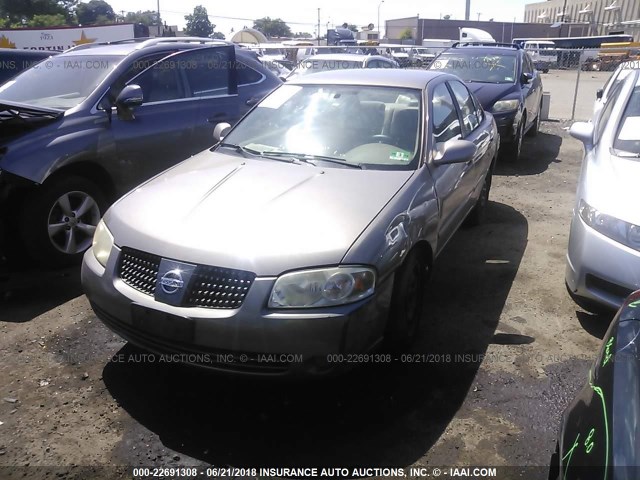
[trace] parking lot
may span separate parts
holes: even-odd
[[[583,146],[567,135],[568,122],[546,121],[538,138],[526,140],[520,164],[500,163],[496,171],[486,224],[458,232],[439,261],[427,293],[420,338],[411,353],[385,365],[366,365],[341,378],[303,383],[260,381],[222,377],[179,366],[148,361],[144,353],[126,344],[97,320],[81,290],[78,268],[56,271],[14,271],[10,280],[0,285],[0,355],[0,466],[36,466],[103,465],[112,467],[93,470],[93,476],[126,476],[117,465],[176,466],[212,464],[238,467],[295,466],[428,466],[501,465],[539,467],[530,470],[526,478],[546,478],[546,466],[553,450],[561,413],[585,378],[609,319],[584,313],[569,298],[564,285],[564,261],[575,190]],[[577,119],[589,111],[595,89],[604,83],[605,73],[583,73],[585,96]],[[553,86],[570,72],[553,71],[544,76],[545,90],[570,91],[569,81]],[[43,477],[41,469],[3,469],[0,478]],[[565,93],[553,93],[551,117],[566,118]],[[46,474],[74,475],[67,467]]]

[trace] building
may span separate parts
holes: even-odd
[[[410,33],[411,41],[404,40],[403,43],[421,44],[422,39],[430,38],[435,39],[460,39],[459,28],[477,28],[489,32],[497,42],[511,43],[512,39],[525,37],[538,38],[559,37],[559,28],[553,28],[550,23],[530,22],[508,22],[453,20],[435,19],[423,19],[417,17],[412,17],[389,20],[385,22],[386,39],[393,43],[399,42]],[[589,26],[584,24],[570,24],[572,35],[581,36],[588,35]],[[565,25],[565,35],[568,30]]]
[[[640,36],[640,0],[549,0],[525,5],[525,22],[550,24],[562,22],[569,23],[580,23],[588,26],[588,35],[605,35],[611,33],[623,33],[633,35],[637,41]],[[564,27],[562,36],[569,35],[568,29]],[[573,31],[570,35],[577,36]]]

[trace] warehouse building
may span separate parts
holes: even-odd
[[[525,5],[525,13],[524,18],[525,22],[534,23],[551,24],[560,22],[587,25],[588,35],[605,35],[611,33],[623,33],[633,35],[638,42],[640,34],[640,0],[549,0]],[[574,31],[570,33],[566,25],[563,29],[563,36],[576,36],[581,35]]]

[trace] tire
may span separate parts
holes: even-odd
[[[520,159],[521,153],[522,143],[524,135],[524,130],[526,123],[526,116],[523,116],[517,128],[516,135],[512,142],[505,145],[503,154],[506,159],[511,162],[515,163]]]
[[[483,223],[486,216],[486,211],[489,199],[489,194],[491,186],[493,166],[492,166],[486,175],[480,195],[473,208],[470,212],[465,220],[465,224],[468,226],[477,226]]]
[[[91,245],[95,228],[106,209],[107,204],[103,193],[94,183],[80,176],[57,176],[46,181],[24,204],[24,213],[20,222],[20,231],[28,256],[45,266],[58,267],[79,263],[84,253]]]
[[[423,293],[426,287],[429,271],[429,266],[425,258],[415,247],[408,255],[404,262],[395,275],[390,311],[385,335],[388,348],[392,351],[399,351],[408,347],[414,342],[417,336],[422,313]]]
[[[536,137],[538,134],[540,130],[541,120],[542,102],[541,100],[539,107],[538,113],[535,120],[533,124],[527,133],[527,136],[532,137]]]

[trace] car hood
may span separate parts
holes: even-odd
[[[357,238],[412,175],[412,171],[376,171],[293,164],[261,159],[246,159],[232,155],[206,151],[186,161],[139,187],[116,203],[107,213],[105,220],[117,246],[134,248],[177,260],[251,271],[259,275],[277,275],[284,271],[305,267],[338,264]]]
[[[516,84],[502,84],[471,82],[465,83],[468,87],[475,95],[481,103],[484,109],[490,111],[494,104],[499,100],[510,94],[518,92],[518,88]]]
[[[3,146],[33,130],[40,128],[54,121],[63,115],[63,111],[45,108],[41,108],[12,102],[7,102],[0,99],[0,146]]]
[[[603,212],[633,224],[640,225],[640,211],[638,207],[640,200],[640,191],[638,187],[638,179],[640,179],[640,159],[619,157],[607,152],[594,159],[588,164],[584,187],[584,199],[591,206]]]

